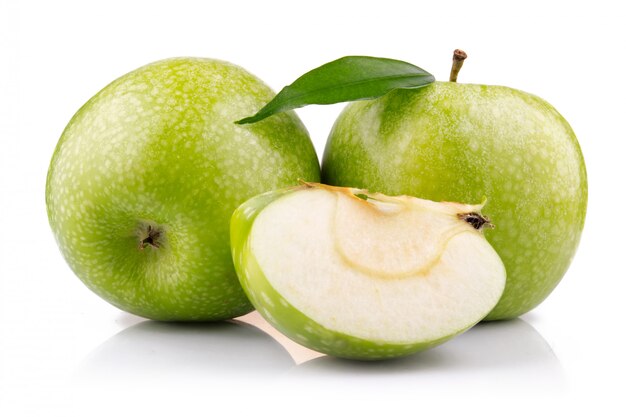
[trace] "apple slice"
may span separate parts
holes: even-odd
[[[483,236],[482,229],[490,223],[479,212],[482,206],[434,202],[406,196],[391,197],[363,190],[306,183],[301,186],[260,195],[249,200],[236,210],[231,221],[231,244],[235,266],[241,283],[251,302],[268,321],[290,338],[310,348],[335,356],[359,359],[380,359],[405,355],[437,345],[466,330],[479,321],[496,305],[503,291],[506,277],[505,269],[498,255]]]

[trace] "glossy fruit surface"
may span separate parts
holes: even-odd
[[[397,90],[375,100],[355,102],[347,106],[336,122],[327,142],[322,165],[322,181],[329,184],[363,188],[392,195],[406,194],[437,201],[454,201],[475,202],[487,199],[485,210],[497,228],[486,236],[502,259],[507,269],[507,283],[503,297],[486,319],[504,319],[518,316],[532,309],[547,297],[564,275],[575,253],[583,228],[587,202],[587,180],[584,161],[578,142],[569,124],[550,104],[533,95],[506,87],[437,82],[418,90]]]
[[[216,320],[238,316],[253,309],[239,285],[231,259],[229,241],[229,222],[233,209],[256,194],[298,183],[299,178],[315,181],[319,178],[319,164],[307,131],[294,113],[285,113],[255,125],[239,126],[234,121],[256,110],[273,97],[274,93],[258,79],[238,66],[212,59],[176,58],[149,64],[117,79],[89,100],[74,116],[63,133],[52,158],[47,178],[46,197],[49,221],[61,251],[74,272],[89,288],[117,307],[135,314],[158,320]]]

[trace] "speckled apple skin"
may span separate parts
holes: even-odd
[[[367,340],[329,329],[321,325],[296,308],[274,289],[262,270],[250,248],[250,236],[256,217],[265,207],[292,192],[302,189],[302,187],[292,187],[292,188],[265,193],[248,200],[235,211],[231,220],[231,244],[233,260],[242,286],[252,304],[267,321],[289,338],[311,349],[337,357],[362,360],[379,360],[404,356],[434,347],[450,339],[472,327],[475,323],[443,338],[421,343],[394,344],[383,341]],[[350,296],[342,293],[341,297]],[[310,262],[317,262],[314,258]]]
[[[322,181],[329,184],[362,188],[391,195],[406,194],[437,201],[480,202],[488,198],[483,211],[497,227],[485,234],[504,262],[507,272],[507,281],[503,297],[485,320],[514,318],[534,308],[547,297],[563,277],[576,251],[584,224],[587,202],[587,177],[582,153],[574,133],[564,118],[547,102],[531,94],[505,87],[438,82],[417,90],[397,90],[375,100],[356,102],[347,106],[334,125],[327,142],[322,165]]]
[[[63,255],[74,272],[91,290],[121,309],[152,319],[173,321],[226,319],[249,312],[252,308],[238,282],[230,254],[229,221],[235,208],[250,197],[266,191],[296,184],[299,178],[315,181],[319,179],[319,164],[307,131],[293,111],[253,125],[238,126],[233,122],[255,112],[273,97],[274,93],[261,81],[238,66],[212,59],[176,58],[147,65],[117,79],[88,101],[69,122],[54,152],[47,177],[46,200],[50,225]],[[138,229],[147,224],[161,225],[165,231],[164,245],[139,249]]]

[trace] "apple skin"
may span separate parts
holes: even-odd
[[[584,224],[587,202],[587,180],[584,160],[574,132],[564,118],[548,103],[536,96],[507,87],[436,82],[418,90],[396,90],[378,99],[350,103],[335,122],[327,142],[322,163],[322,181],[328,184],[368,189],[390,195],[405,194],[436,201],[480,202],[488,198],[484,211],[496,227],[485,235],[501,257],[507,269],[507,283],[502,298],[485,320],[510,319],[529,311],[543,301],[557,285],[567,270],[578,246]]]
[[[475,323],[450,335],[424,343],[415,343],[399,344],[371,341],[328,329],[310,318],[292,305],[274,289],[265,276],[250,248],[250,236],[255,219],[264,208],[274,201],[306,186],[300,186],[261,194],[247,201],[234,212],[231,221],[231,241],[232,255],[240,282],[249,299],[260,314],[273,326],[285,335],[296,342],[311,349],[337,357],[361,360],[379,360],[404,356],[431,348],[445,342],[472,327]]]
[[[295,113],[289,112],[253,125],[239,126],[235,121],[258,110],[275,95],[264,83],[240,67],[222,61],[198,58],[174,58],[153,63],[122,76],[90,99],[69,122],[54,152],[47,177],[46,200],[50,225],[62,253],[72,270],[90,289],[120,309],[148,318],[167,321],[205,321],[231,318],[250,312],[252,308],[238,282],[231,258],[229,240],[229,221],[234,209],[250,197],[263,192],[296,184],[300,178],[312,181],[319,180],[319,163],[307,132]],[[158,241],[159,248],[150,244],[150,240]],[[147,239],[151,230],[160,232]]]

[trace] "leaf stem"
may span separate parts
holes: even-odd
[[[467,54],[463,51],[459,49],[455,49],[453,55],[453,62],[449,80],[451,82],[456,82],[458,74],[462,67],[465,59],[467,58]]]

